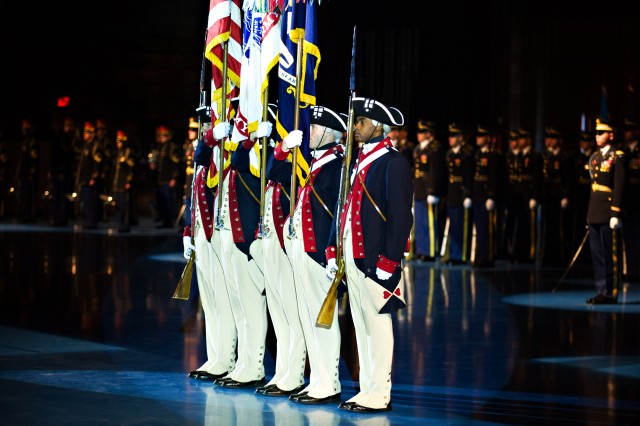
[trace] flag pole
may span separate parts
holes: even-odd
[[[300,98],[302,66],[301,62],[303,49],[304,36],[298,38],[297,45],[296,76],[295,96],[294,117],[294,130],[299,130],[299,110]],[[291,177],[290,206],[289,238],[294,238],[295,236],[294,228],[292,219],[295,211],[296,200],[297,166],[297,160],[299,149],[298,145],[292,149],[292,173]]]
[[[219,164],[218,169],[218,202],[216,216],[216,229],[222,229],[224,225],[221,218],[223,192],[224,186],[223,182],[224,172],[224,147],[228,134],[220,142],[219,148],[220,148]],[[227,82],[228,60],[228,41],[224,41],[222,44],[223,48],[223,58],[222,81],[221,107],[220,122],[227,121],[227,111],[226,107],[227,97]]]
[[[266,173],[267,151],[267,146],[269,138],[269,135],[262,137],[260,176],[260,186],[261,190],[260,195],[260,207],[259,230],[258,237],[262,239],[266,235],[264,223],[265,198],[266,186]],[[265,122],[268,120],[268,86],[264,89],[263,102],[262,121]]]

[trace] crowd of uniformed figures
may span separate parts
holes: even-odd
[[[265,396],[284,396],[303,405],[340,401],[340,331],[336,320],[330,327],[317,327],[316,320],[337,271],[343,266],[345,273],[340,291],[347,291],[357,340],[360,391],[339,408],[362,413],[391,409],[390,392],[393,351],[392,312],[404,307],[403,260],[468,264],[478,268],[492,266],[496,259],[566,267],[585,240],[589,242],[583,256],[592,256],[597,294],[589,303],[616,303],[617,274],[633,279],[640,277],[638,255],[640,216],[640,170],[639,125],[627,118],[619,131],[605,120],[597,120],[594,133],[580,132],[576,145],[569,148],[568,137],[552,127],[545,128],[543,149],[536,149],[532,132],[522,129],[511,130],[503,147],[499,132],[481,125],[469,129],[455,123],[440,128],[425,119],[418,122],[414,142],[409,139],[401,112],[372,99],[354,98],[353,154],[345,153],[348,117],[324,107],[314,107],[311,128],[292,131],[280,142],[275,133],[276,105],[270,105],[269,117],[250,138],[236,145],[229,142],[230,122],[213,125],[190,119],[184,144],[174,143],[171,128],[157,126],[154,148],[146,154],[121,130],[111,140],[107,135],[104,121],[85,122],[79,133],[68,118],[51,147],[48,175],[53,225],[67,224],[70,202],[77,206],[84,228],[97,228],[105,199],[116,204],[121,231],[127,231],[137,222],[135,168],[142,164],[155,181],[158,226],[172,228],[179,214],[184,224],[183,242],[185,259],[196,252],[196,274],[206,327],[206,362],[188,375],[197,380],[210,380],[226,388],[253,386]],[[35,220],[39,153],[29,120],[24,120],[18,158],[10,158],[5,144],[0,145],[0,202],[13,192],[20,205],[16,210],[26,222]],[[264,363],[268,310],[277,340],[277,357],[271,381],[265,383]],[[292,180],[292,154],[301,143],[308,132],[312,159],[307,174]],[[267,142],[266,188],[262,187],[255,160],[263,139]],[[351,188],[341,204],[339,190],[346,182]],[[344,179],[343,162],[349,156],[352,160]],[[306,362],[310,365],[310,380],[305,385]],[[176,214],[180,191],[184,210]],[[220,166],[220,148],[226,163]]]
[[[193,154],[197,140],[198,124],[192,117],[189,121],[184,142],[174,141],[174,131],[162,124],[155,129],[155,139],[149,152],[144,152],[138,139],[122,130],[111,133],[105,120],[86,121],[79,126],[73,118],[67,116],[46,135],[36,132],[31,119],[22,120],[19,147],[15,147],[0,137],[0,218],[12,216],[23,222],[34,222],[38,219],[45,219],[55,226],[63,226],[77,220],[83,229],[96,229],[100,222],[110,222],[110,214],[116,214],[120,232],[127,232],[138,223],[137,199],[142,182],[155,190],[155,198],[151,204],[154,218],[159,222],[158,228],[173,228],[184,215],[181,205],[186,209],[190,206],[191,182],[188,176],[193,174]]]

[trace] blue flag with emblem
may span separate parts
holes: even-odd
[[[320,61],[320,53],[317,41],[316,2],[309,1],[305,2],[288,1],[282,14],[280,56],[278,74],[278,106],[277,131],[282,140],[294,127],[294,117],[296,105],[296,78],[298,42],[302,42],[298,129],[303,131],[303,141],[298,150],[297,171],[300,183],[303,184],[309,169],[309,165],[311,157],[309,146],[309,131],[311,112],[311,107],[316,104],[315,82]]]

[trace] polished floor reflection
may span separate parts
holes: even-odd
[[[565,270],[498,263],[495,268],[482,270],[420,262],[405,264],[407,308],[394,317],[395,345],[392,397],[393,411],[379,415],[359,415],[339,410],[336,405],[302,406],[284,399],[256,396],[252,390],[230,390],[186,378],[186,373],[203,363],[204,339],[196,286],[187,302],[170,299],[184,267],[179,233],[143,227],[124,236],[105,228],[93,231],[6,224],[0,226],[0,424],[17,425],[50,424],[240,425],[404,425],[409,424],[634,425],[640,424],[640,283],[622,283],[620,304],[594,307],[583,303],[593,292],[589,265],[579,264],[553,292]],[[340,321],[343,337],[341,373],[344,400],[356,393],[358,368],[354,334],[346,300],[340,302]],[[266,374],[273,374],[274,334],[269,330]]]

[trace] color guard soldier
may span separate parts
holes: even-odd
[[[471,256],[473,266],[480,267],[493,266],[496,249],[496,230],[497,220],[496,211],[497,189],[501,183],[499,182],[500,172],[499,158],[490,143],[491,132],[486,126],[478,125],[476,132],[476,147],[474,162],[475,169],[473,179],[473,193],[472,197],[473,209],[473,221],[475,229],[475,241],[472,245],[473,252]]]
[[[593,135],[588,132],[581,131],[578,136],[579,140],[579,146],[574,158],[574,164],[573,171],[575,178],[575,185],[573,193],[573,220],[572,243],[571,252],[574,253],[578,248],[585,234],[585,230],[587,226],[586,218],[591,190],[591,180],[589,168],[589,160],[594,150],[594,140]]]
[[[219,230],[221,243],[221,262],[227,281],[229,298],[238,333],[238,358],[234,369],[226,376],[215,381],[220,386],[229,388],[256,387],[262,385],[265,379],[264,360],[267,326],[267,316],[264,277],[250,253],[250,247],[256,236],[260,210],[260,178],[251,173],[250,153],[256,140],[247,139],[239,144],[231,156],[231,163],[223,180],[223,203],[221,211],[223,227]],[[231,125],[227,122],[227,132]],[[216,127],[223,125],[219,123]]]
[[[157,228],[173,228],[174,210],[176,199],[176,184],[180,171],[179,167],[181,160],[181,155],[180,150],[176,143],[172,140],[173,134],[169,128],[161,125],[156,128],[156,144],[154,149],[149,156],[149,168],[157,172],[156,183],[156,196],[159,216],[161,223]]]
[[[559,130],[553,127],[546,127],[545,132],[545,150],[542,154],[543,168],[543,237],[542,259],[544,265],[559,265],[568,264],[570,260],[570,206],[574,185],[574,173],[570,158],[563,149],[563,135]]]
[[[537,211],[539,201],[541,196],[542,162],[541,155],[532,147],[532,134],[528,131],[520,129],[517,136],[517,152],[513,152],[508,158],[509,186],[509,195],[508,208],[509,220],[512,224],[511,245],[511,260],[517,262],[535,262],[538,251],[536,244],[538,228]]]
[[[363,143],[351,176],[352,184],[345,204],[340,213],[342,235],[336,235],[336,221],[333,222],[330,241],[336,241],[336,237],[342,239],[350,307],[356,335],[360,370],[359,375],[360,391],[352,398],[340,404],[340,408],[356,413],[372,413],[391,410],[391,373],[393,357],[393,330],[391,314],[406,306],[404,299],[404,282],[401,278],[401,264],[413,221],[412,214],[411,171],[402,155],[393,148],[389,139],[384,137],[386,126],[403,124],[404,119],[400,111],[369,98],[352,98],[355,117],[354,140]],[[337,269],[335,247],[329,246],[327,250],[327,276],[332,280]]]
[[[217,181],[209,187],[208,180],[217,176],[220,167],[218,167],[220,143],[228,134],[228,123],[222,123],[212,129],[209,121],[203,123],[202,131],[203,135],[194,153],[195,179],[190,197],[193,203],[191,210],[190,225],[185,226],[183,237],[184,258],[189,259],[192,250],[196,251],[195,263],[198,291],[204,315],[205,325],[206,361],[195,370],[189,373],[190,378],[203,381],[214,381],[225,376],[236,367],[236,358],[237,329],[229,298],[227,280],[220,259],[220,232],[216,232],[214,228],[216,210],[215,206]]]
[[[133,182],[135,161],[132,150],[128,145],[128,136],[124,131],[118,130],[116,134],[116,149],[113,161],[113,180],[111,189],[115,196],[116,205],[118,213],[119,232],[129,232],[131,227],[130,215],[133,191]]]
[[[435,139],[435,128],[434,123],[420,120],[417,126],[417,138],[418,142],[413,152],[414,162],[414,203],[415,225],[415,250],[416,258],[423,260],[433,260],[437,258],[440,250],[440,225],[438,219],[441,199],[444,195],[446,188],[446,173],[445,150],[441,142]]]
[[[312,151],[310,170],[305,182],[298,195],[294,215],[285,222],[285,230],[289,225],[289,221],[293,220],[293,238],[285,238],[285,247],[294,271],[297,304],[310,366],[310,382],[303,390],[290,396],[291,400],[304,404],[320,404],[340,400],[341,386],[339,379],[339,366],[341,339],[336,305],[332,325],[329,329],[316,326],[316,319],[331,285],[325,278],[326,257],[325,250],[329,244],[329,237],[339,196],[340,178],[344,148],[338,142],[343,132],[347,130],[348,117],[321,106],[314,106],[310,122],[309,146]],[[301,142],[302,132],[293,130],[276,149],[274,159],[280,162],[283,175],[291,177],[291,162],[286,160],[291,149]]]
[[[640,125],[632,116],[625,119],[623,130],[627,163],[627,179],[625,191],[625,221],[622,231],[624,243],[624,266],[623,271],[627,279],[634,280],[640,280],[640,147],[638,142],[640,129]]]
[[[99,212],[98,207],[99,195],[97,189],[103,156],[98,142],[95,138],[95,127],[92,123],[87,121],[84,125],[83,134],[83,147],[76,176],[76,194],[79,193],[82,213],[82,225],[84,229],[97,229]]]
[[[473,154],[473,148],[466,144],[467,132],[459,123],[451,123],[448,127],[449,149],[445,156],[447,168],[447,188],[446,192],[447,218],[441,256],[444,262],[457,264],[468,262],[470,253],[472,222],[471,212],[472,204],[472,194],[474,173]]]
[[[594,271],[596,295],[586,300],[590,304],[608,304],[617,303],[617,288],[620,271],[619,269],[620,241],[618,230],[621,226],[621,220],[626,172],[625,156],[623,151],[616,150],[613,146],[614,130],[610,122],[601,118],[596,121],[596,139],[597,149],[592,155],[589,162],[592,190],[590,197],[587,218],[589,229],[589,240]]]

